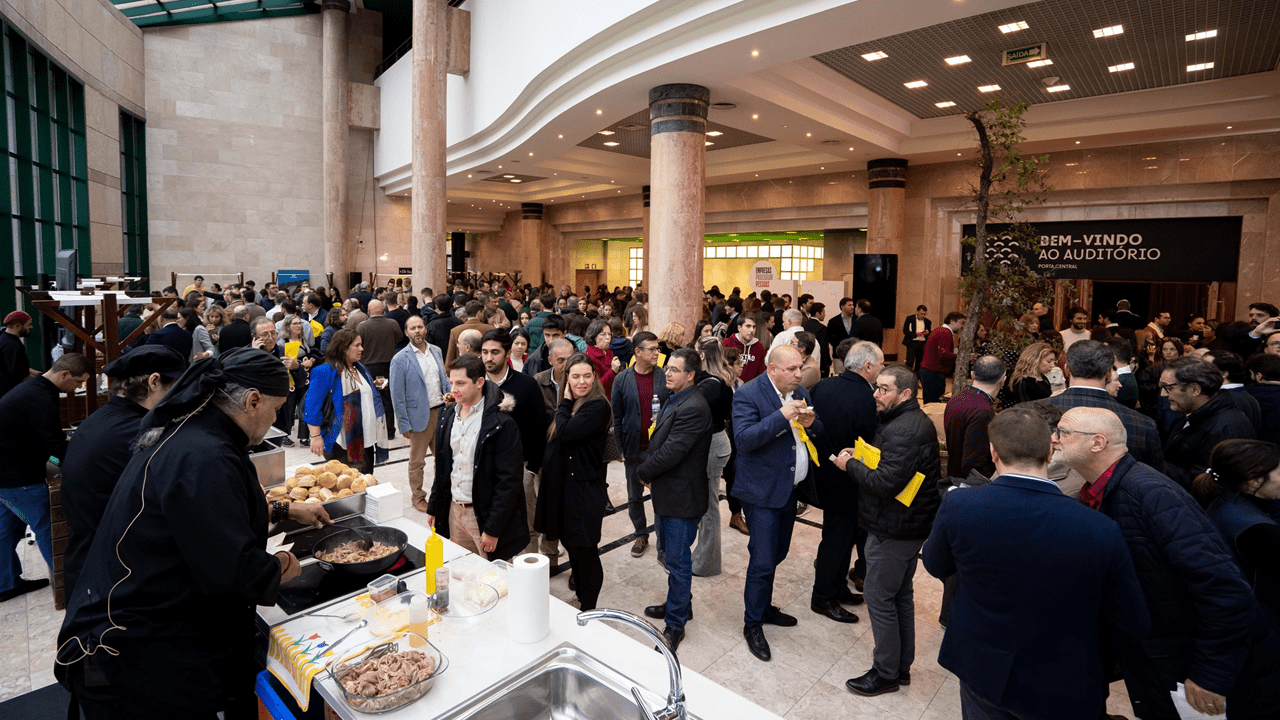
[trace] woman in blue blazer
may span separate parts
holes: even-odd
[[[325,362],[313,369],[306,399],[304,417],[310,432],[310,448],[313,454],[348,464],[363,473],[371,473],[376,460],[383,461],[386,457],[387,437],[383,405],[370,373],[359,361],[362,354],[362,342],[356,330],[344,329],[335,333],[325,353]]]

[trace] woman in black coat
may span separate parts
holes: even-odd
[[[594,609],[603,583],[603,570],[598,551],[607,498],[605,450],[611,419],[611,409],[590,359],[583,353],[574,353],[565,365],[565,390],[558,406],[554,423],[549,430],[535,515],[535,530],[545,534],[548,540],[562,542],[569,555],[581,610]]]

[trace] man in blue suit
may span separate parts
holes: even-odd
[[[1037,413],[1020,405],[997,414],[987,429],[997,476],[989,485],[948,491],[923,550],[925,570],[941,580],[956,574],[958,586],[938,663],[956,674],[961,683],[962,715],[968,720],[1024,718],[1074,720],[1099,717],[1105,708],[1106,688],[1100,641],[1101,621],[1132,636],[1144,636],[1151,626],[1145,602],[1124,537],[1115,522],[1064,495],[1046,476],[1052,445],[1050,428]],[[1044,612],[1049,601],[1056,610],[1051,616]]]
[[[744,590],[744,633],[749,651],[764,662],[772,658],[762,627],[764,623],[787,627],[796,626],[797,620],[771,604],[775,568],[786,558],[792,536],[797,499],[796,486],[810,476],[815,466],[806,437],[821,434],[822,426],[810,406],[810,396],[800,384],[803,358],[798,348],[783,344],[770,352],[766,373],[745,384],[735,394],[733,404],[734,441],[737,451],[736,469],[737,477],[731,494],[742,503],[750,537],[748,548],[750,557]]]
[[[394,355],[390,364],[389,379],[391,398],[397,426],[410,442],[408,471],[412,506],[425,514],[427,505],[423,481],[426,454],[429,450],[435,456],[434,442],[440,412],[444,405],[443,395],[451,389],[442,353],[437,347],[427,342],[425,322],[420,317],[411,317],[405,322],[405,334],[410,342]]]

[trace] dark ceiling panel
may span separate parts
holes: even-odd
[[[957,114],[982,107],[988,98],[976,88],[997,83],[1004,97],[1034,104],[1148,89],[1275,70],[1280,59],[1280,3],[1273,0],[1048,0],[975,16],[820,54],[815,59],[922,119]],[[1033,69],[1024,64],[1001,67],[1001,52],[1044,41],[1053,64]],[[1041,79],[1055,76],[1071,90],[1049,94]],[[1124,29],[1121,34],[1095,39],[1093,30],[1120,24]],[[1217,37],[1187,42],[1186,35],[1216,28]],[[1028,23],[1027,29],[1005,35],[997,28],[1020,21]],[[944,59],[967,54],[972,61],[949,67]],[[1213,62],[1212,69],[1188,73],[1188,65]],[[886,58],[869,62],[860,56],[877,51],[888,53]],[[1107,68],[1132,61],[1135,69],[1113,73]],[[903,84],[922,79],[929,86],[911,90]],[[955,107],[937,108],[935,102],[954,101]]]
[[[650,111],[645,109],[616,122],[580,142],[579,146],[645,158],[650,158]],[[708,142],[707,150],[712,151],[774,141],[772,139],[710,121],[707,122]],[[615,145],[609,145],[605,143],[619,143]],[[602,134],[604,132],[613,133],[608,135]],[[712,110],[713,114],[721,111]]]

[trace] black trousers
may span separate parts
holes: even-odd
[[[86,659],[68,669],[66,679],[71,686],[72,699],[68,717],[72,717],[70,710],[77,707],[85,720],[138,720],[142,718],[184,718],[192,720],[216,720],[220,717],[215,709],[175,705],[165,702],[147,693],[141,693],[111,684],[100,671],[93,667],[91,659]],[[232,683],[230,694],[224,698],[224,715],[227,720],[257,720],[257,699],[254,691],[252,666],[245,666]]]
[[[905,357],[905,364],[914,372],[918,373],[922,359],[925,343],[916,341],[910,341],[904,344],[906,348]]]
[[[851,514],[846,508],[824,509],[822,531],[815,561],[815,580],[811,597],[813,603],[822,603],[834,601],[849,590],[847,575],[851,563],[853,550],[856,544],[858,533],[857,512],[855,508]]]
[[[364,460],[359,463],[353,463],[350,461],[345,448],[338,446],[335,441],[331,452],[326,452],[324,456],[326,460],[336,460],[354,468],[363,474],[371,474],[374,468],[375,450],[372,446],[364,448]]]
[[[596,609],[599,594],[602,588],[604,575],[598,547],[594,546],[573,546],[565,544],[565,548],[569,557],[576,586],[577,597],[581,605],[581,611]]]

